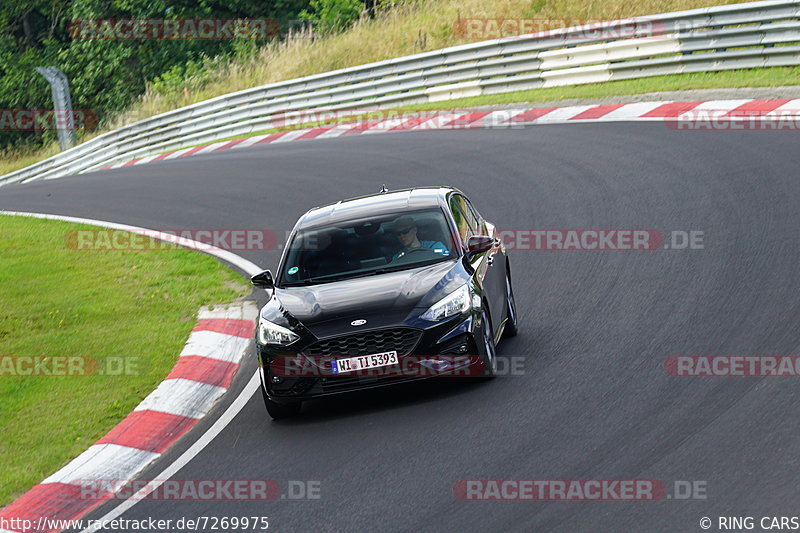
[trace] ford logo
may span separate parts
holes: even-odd
[[[359,319],[351,322],[351,326],[358,327],[356,326],[360,326],[366,324],[367,321],[364,319]]]

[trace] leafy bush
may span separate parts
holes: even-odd
[[[321,34],[330,34],[344,31],[348,28],[357,20],[361,17],[365,10],[362,0],[310,0],[310,6],[313,11],[303,10],[300,14],[301,20],[310,21],[314,26],[315,31]]]
[[[236,57],[250,54],[266,41],[249,40],[157,39],[135,40],[81,39],[75,30],[83,19],[190,19],[194,18],[251,19],[264,18],[284,21],[296,18],[301,10],[309,6],[308,0],[277,0],[271,3],[260,0],[203,0],[199,2],[180,0],[31,0],[27,2],[0,2],[0,109],[52,109],[51,90],[46,80],[34,70],[38,66],[56,66],[68,76],[74,109],[89,109],[102,121],[125,109],[149,87],[159,94],[182,94],[184,86],[191,91],[205,82],[205,67],[210,57]],[[54,132],[0,131],[0,151],[11,146],[20,148],[46,144],[55,138]]]

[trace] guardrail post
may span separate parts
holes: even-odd
[[[54,105],[55,124],[61,150],[63,151],[73,147],[76,143],[76,137],[73,111],[67,76],[59,69],[55,67],[36,67],[37,72],[44,76],[51,85],[53,103]]]

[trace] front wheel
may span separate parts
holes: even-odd
[[[261,389],[265,405],[268,413],[273,420],[283,419],[295,416],[301,411],[302,402],[295,402],[287,404],[279,404],[269,399],[262,385]]]
[[[506,277],[506,288],[507,310],[507,316],[504,328],[503,335],[504,338],[510,338],[516,336],[518,332],[518,322],[515,302],[512,285],[511,284],[510,271],[507,270]]]
[[[483,342],[484,346],[482,358],[483,366],[483,372],[482,376],[486,379],[491,379],[495,377],[497,369],[496,350],[491,323],[488,313],[484,310],[481,317]]]

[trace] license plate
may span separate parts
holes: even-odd
[[[398,363],[397,351],[390,351],[376,354],[361,356],[332,360],[331,363],[333,373],[341,373],[369,369],[388,366]]]

